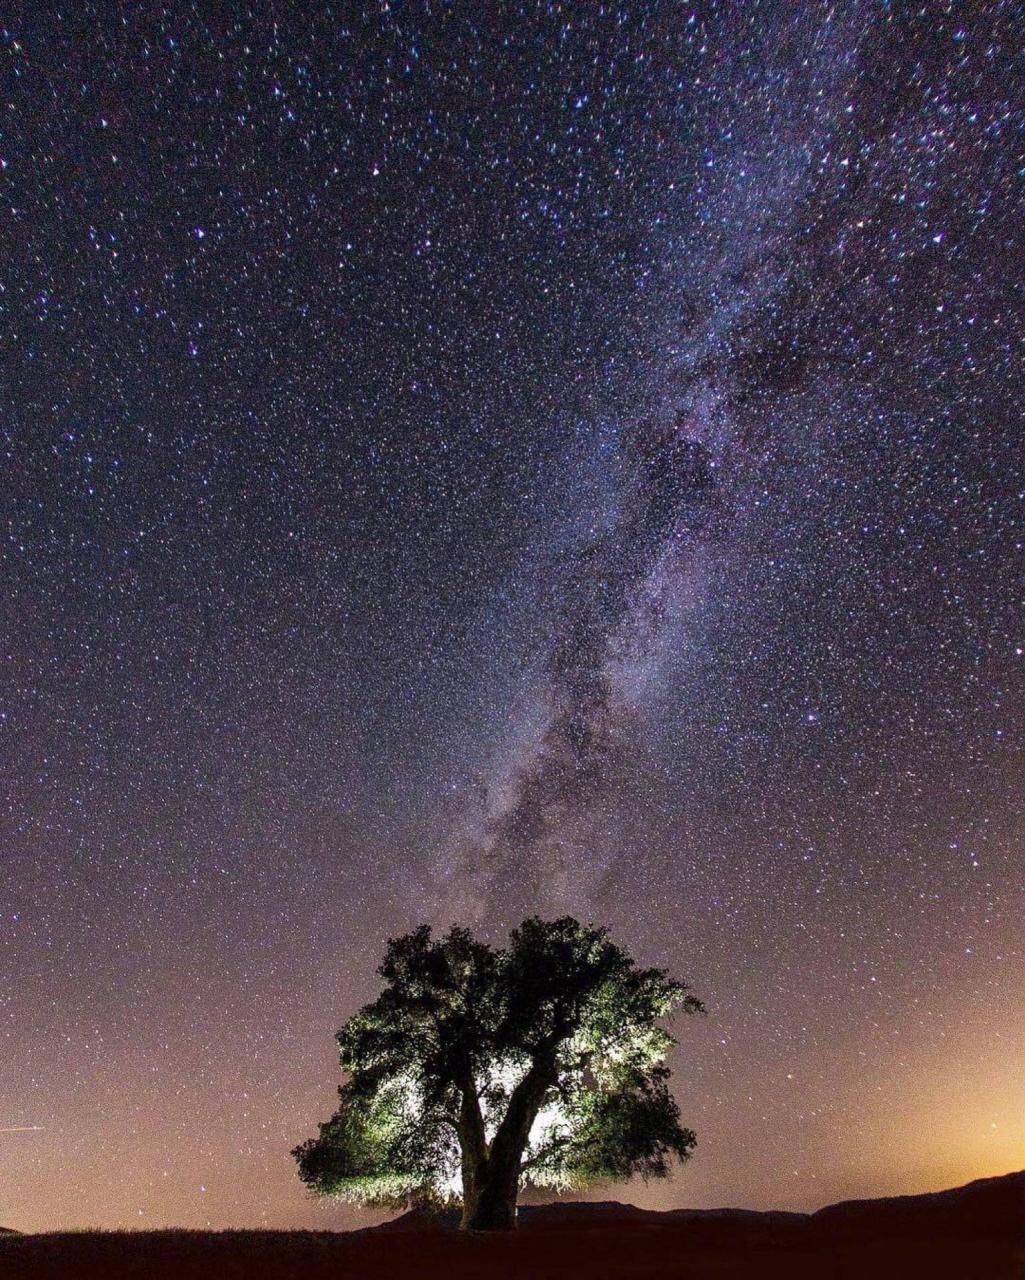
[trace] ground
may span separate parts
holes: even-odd
[[[809,1215],[746,1212],[742,1210],[649,1212],[614,1203],[541,1206],[523,1211],[518,1231],[506,1236],[468,1236],[442,1224],[410,1215],[381,1227],[355,1232],[81,1232],[0,1238],[0,1278],[15,1280],[243,1280],[327,1279],[450,1280],[577,1280],[739,1278],[806,1280],[911,1280],[919,1276],[948,1280],[1025,1280],[1025,1171],[935,1195],[843,1203]]]

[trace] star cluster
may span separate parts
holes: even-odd
[[[336,1071],[330,1034],[372,990],[383,938],[422,922],[471,921],[496,936],[528,911],[568,911],[607,923],[639,956],[687,978],[711,1012],[686,1033],[675,1065],[684,1117],[699,1133],[697,1157],[674,1186],[616,1191],[653,1203],[814,1205],[842,1195],[925,1189],[1025,1165],[1023,946],[1023,316],[1025,149],[1020,34],[1012,4],[422,3],[229,7],[44,5],[0,30],[0,211],[8,253],[0,266],[2,519],[0,985],[0,1219],[13,1226],[344,1223],[305,1202],[287,1153],[330,1107]]]

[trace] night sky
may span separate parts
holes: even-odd
[[[394,3],[358,5],[38,4],[0,31],[0,411],[3,603],[0,618],[0,1222],[17,1227],[352,1223],[353,1213],[308,1202],[287,1153],[332,1111],[338,1078],[332,1033],[375,989],[384,938],[420,923],[470,922],[495,940],[530,911],[604,922],[639,957],[689,981],[710,1012],[681,1026],[676,1088],[699,1150],[675,1183],[601,1192],[650,1204],[815,1206],[846,1195],[928,1190],[1025,1166],[1025,571],[1023,386],[1025,157],[1020,11],[1013,3]]]

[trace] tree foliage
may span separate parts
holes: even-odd
[[[512,1225],[516,1195],[523,1185],[569,1190],[605,1181],[667,1176],[673,1159],[686,1160],[696,1140],[681,1124],[664,1061],[675,1039],[658,1023],[678,1007],[693,1013],[701,1004],[661,969],[642,969],[599,928],[582,925],[569,917],[547,922],[534,916],[513,932],[508,949],[495,949],[458,927],[436,940],[427,926],[390,942],[379,972],[385,985],[377,999],[353,1015],[337,1035],[341,1066],[347,1074],[336,1113],[314,1137],[295,1150],[300,1176],[312,1190],[359,1203],[385,1205],[463,1201],[465,1224],[491,1228]]]

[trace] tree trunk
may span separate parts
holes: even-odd
[[[472,1213],[468,1214],[464,1207],[464,1226],[475,1231],[510,1231],[516,1226],[516,1204],[519,1187],[520,1157],[516,1155],[515,1160],[508,1158],[499,1166],[492,1157],[487,1162],[483,1179],[478,1181],[476,1200]]]
[[[554,1052],[549,1051],[535,1063],[513,1091],[505,1114],[485,1159],[476,1164],[472,1181],[476,1202],[472,1214],[464,1211],[463,1224],[471,1230],[484,1231],[509,1231],[516,1226],[516,1206],[522,1162],[532,1125],[547,1091],[555,1079]]]
[[[463,1197],[463,1206],[460,1227],[468,1229],[477,1213],[482,1185],[482,1178],[487,1162],[487,1150],[483,1118],[472,1076],[467,1075],[462,1091],[459,1127]]]
[[[464,1167],[462,1210],[460,1224],[460,1230],[472,1229],[474,1220],[478,1213],[480,1196],[476,1178],[473,1174],[468,1176]]]

